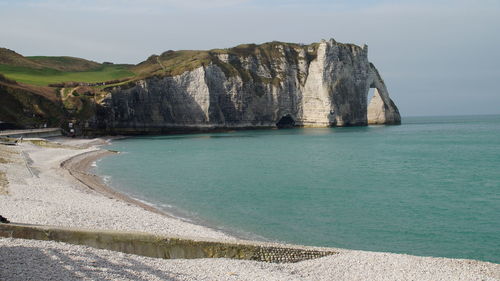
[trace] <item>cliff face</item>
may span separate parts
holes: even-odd
[[[176,52],[168,52],[156,58],[159,68],[153,75],[125,85],[108,88],[108,96],[101,102],[90,128],[104,132],[141,132],[183,129],[304,126],[308,127],[347,126],[374,124],[400,124],[400,116],[397,108],[389,97],[384,83],[375,67],[368,60],[366,47],[337,43],[333,39],[306,46],[276,42],[259,45],[247,45],[230,49],[208,51],[201,56],[198,52],[190,67],[183,66],[182,73],[173,75],[171,59]],[[368,107],[367,98],[369,88],[376,88],[376,96]],[[154,67],[155,59],[149,58],[147,67]]]

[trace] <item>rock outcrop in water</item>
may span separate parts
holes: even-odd
[[[338,43],[332,39],[309,45],[304,45],[276,42],[259,45],[243,45],[229,49],[205,51],[170,51],[158,56],[153,56],[137,66],[149,70],[149,75],[130,83],[106,89],[109,93],[97,110],[96,117],[89,127],[101,132],[116,133],[199,129],[302,126],[306,127],[353,126],[372,124],[400,124],[400,116],[396,106],[389,97],[385,84],[374,65],[367,60],[368,47]],[[376,92],[369,107],[367,100],[369,88],[375,88]]]

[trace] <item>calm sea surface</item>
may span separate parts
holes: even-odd
[[[136,198],[142,199],[181,216],[251,238],[302,244],[458,258],[470,258],[500,263],[500,115],[490,116],[435,117],[403,118],[403,125],[312,129],[266,130],[186,135],[139,137],[116,141],[108,148],[124,152],[101,160],[97,164],[97,173],[107,178],[111,186]]]

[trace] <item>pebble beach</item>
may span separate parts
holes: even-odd
[[[218,259],[169,260],[144,257],[58,242],[0,238],[0,280],[500,280],[500,264],[472,260],[413,256],[409,255],[336,249],[336,255],[296,263],[276,264],[242,260]],[[26,141],[16,146],[0,146],[0,214],[15,223],[20,223],[108,230],[145,232],[154,234],[203,240],[235,241],[239,239],[221,231],[189,222],[162,212],[153,207],[110,189],[96,176],[88,173],[88,167],[97,159],[109,153],[104,150],[106,139],[68,139],[61,138],[46,142]]]

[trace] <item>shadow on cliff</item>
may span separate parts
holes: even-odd
[[[155,79],[155,81],[149,81],[147,90],[137,85],[131,88],[123,90],[119,89],[112,92],[111,98],[96,108],[96,120],[92,127],[96,132],[120,134],[160,133],[174,129],[179,129],[179,125],[189,126],[204,125],[209,123],[202,108],[192,96],[187,91],[176,85],[171,77],[167,77],[163,79]]]

